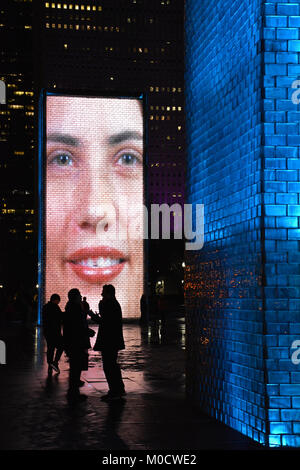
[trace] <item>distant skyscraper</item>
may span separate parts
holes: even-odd
[[[9,276],[16,277],[16,270],[22,272],[24,261],[17,266],[16,261],[26,252],[32,261],[34,222],[34,156],[35,152],[34,107],[32,37],[32,2],[3,0],[0,6],[1,19],[0,24],[1,49],[0,62],[0,79],[4,81],[6,86],[6,104],[0,104],[0,223],[1,237],[0,260],[0,284],[5,284]]]

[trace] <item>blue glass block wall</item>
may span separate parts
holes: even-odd
[[[300,49],[300,0],[291,2],[271,1],[264,4],[264,70],[264,142],[263,152],[264,182],[263,186],[264,196],[265,281],[265,305],[266,325],[265,332],[266,354],[266,375],[268,399],[269,445],[300,446],[300,365],[294,364],[291,359],[293,342],[300,339],[300,254],[299,250],[300,236],[299,224],[300,208],[299,201],[300,183],[300,161],[299,157],[300,131],[299,127],[300,117],[300,106],[293,103],[291,94],[296,91],[292,88],[292,83],[300,77],[299,53]]]
[[[187,392],[206,412],[259,442],[271,446],[300,446],[300,366],[291,362],[293,340],[300,339],[300,290],[299,217],[300,161],[298,156],[300,107],[292,103],[292,82],[300,77],[299,53],[300,49],[300,2],[248,0],[188,0],[186,4],[186,83],[188,152],[187,185],[187,203],[205,204],[205,244],[200,252],[186,252],[187,358]]]

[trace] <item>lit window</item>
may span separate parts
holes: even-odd
[[[45,7],[48,8],[50,7],[50,5],[47,1],[47,3],[45,3]]]
[[[75,5],[75,10],[79,10],[79,5]]]
[[[63,7],[65,9],[69,8],[68,7],[67,4],[64,4]]]
[[[81,10],[84,10],[85,9],[85,5],[81,5]]]
[[[182,109],[179,105],[178,107],[178,111],[181,111]]]
[[[49,28],[50,26],[50,24],[48,23],[46,23],[46,28]]]
[[[73,4],[69,4],[69,9],[72,10],[73,8]]]
[[[64,48],[67,49],[68,48],[68,44],[64,44]]]
[[[172,109],[172,111],[176,111],[176,106],[173,106]]]
[[[96,9],[96,6],[93,6],[92,9],[94,11],[96,11],[97,7]]]
[[[51,8],[55,8],[55,3],[52,3],[51,6]]]
[[[91,9],[91,8],[88,4],[87,9],[89,12]]]
[[[61,9],[61,4],[59,2],[57,5],[58,10],[59,9]]]
[[[178,126],[178,127],[179,132],[182,128],[181,126]]]
[[[102,11],[102,6],[98,6],[98,11]]]

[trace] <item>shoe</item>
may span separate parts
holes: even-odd
[[[55,372],[59,374],[60,372],[60,370],[57,363],[53,363],[50,365]]]
[[[69,403],[75,403],[84,401],[88,398],[87,395],[83,394],[68,394],[67,397]]]
[[[101,397],[101,400],[104,401],[114,401],[121,400],[123,395],[127,394],[126,393],[124,390],[123,392],[116,393],[112,393],[108,392],[109,393]]]
[[[111,394],[109,393],[107,394],[102,396],[99,398],[103,401],[108,401],[110,398]]]
[[[51,366],[52,365],[48,365],[48,375],[51,376],[53,371],[53,370]]]
[[[79,387],[83,387],[85,385],[85,381],[80,380],[79,383]]]
[[[123,400],[122,399],[122,395],[111,395],[108,400],[108,402],[115,401]]]

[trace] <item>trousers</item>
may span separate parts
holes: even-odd
[[[120,366],[117,362],[118,350],[111,350],[107,349],[101,351],[103,366],[103,368],[108,385],[110,393],[117,395],[125,391],[125,389],[121,374]]]
[[[54,363],[58,363],[60,359],[63,352],[63,347],[62,340],[58,339],[54,340],[50,338],[46,338],[47,346],[47,363],[50,364],[54,362]]]

